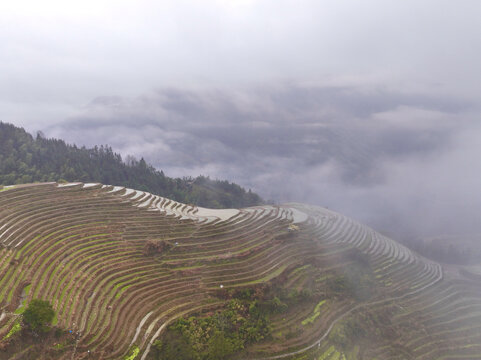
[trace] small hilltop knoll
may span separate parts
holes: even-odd
[[[238,209],[211,209],[185,204],[143,191],[97,183],[52,183],[8,186],[0,189],[0,359],[323,359],[481,359],[481,284],[477,278],[467,276],[457,267],[446,268],[415,253],[400,244],[349,218],[324,208],[295,203],[276,206],[257,206]],[[23,315],[35,298],[50,303],[55,315],[42,331],[35,330]]]

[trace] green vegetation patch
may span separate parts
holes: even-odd
[[[327,360],[331,358],[331,355],[335,353],[336,351],[334,347],[335,346],[331,346],[317,359],[320,360]]]
[[[305,325],[310,324],[314,322],[316,318],[320,316],[320,309],[322,305],[327,301],[325,300],[321,300],[316,306],[312,315],[306,319],[302,321],[302,325]]]
[[[21,331],[22,328],[20,322],[17,320],[14,324],[12,328],[11,328],[9,332],[3,339],[4,340],[6,340],[10,338],[17,333]]]
[[[44,332],[48,330],[48,327],[51,323],[55,315],[55,311],[53,309],[51,305],[48,301],[37,299],[33,299],[30,303],[26,309],[23,314],[23,320],[32,330]]]
[[[227,304],[225,309],[207,317],[192,316],[187,319],[181,318],[168,328],[161,339],[154,343],[157,359],[168,360],[180,360],[184,359],[203,360],[216,360],[225,359],[244,348],[247,344],[261,341],[270,335],[271,329],[270,324],[265,312],[261,311],[257,301],[242,301],[238,299],[232,299]]]
[[[333,330],[329,335],[329,340],[334,344],[336,348],[346,351],[353,348],[356,342],[357,342],[362,338],[366,336],[366,331],[361,325],[361,318],[349,318],[344,320],[343,320],[336,325]]]
[[[312,265],[310,264],[308,264],[303,266],[295,268],[289,275],[289,278],[293,277],[293,276],[298,274],[299,273],[309,269],[310,268],[312,268]]]
[[[121,289],[115,296],[116,299],[120,298],[123,292],[124,292],[133,285],[131,284],[129,285],[127,285],[121,288]]]
[[[134,360],[139,355],[140,351],[139,347],[137,345],[133,345],[130,349],[128,353],[123,359],[126,360]]]

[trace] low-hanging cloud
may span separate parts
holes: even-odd
[[[107,143],[120,153],[142,157],[171,176],[205,175],[235,181],[260,193],[263,197],[281,202],[296,201],[328,206],[388,232],[423,235],[480,231],[475,211],[481,211],[481,195],[477,195],[477,180],[481,172],[476,160],[481,144],[478,140],[481,129],[474,120],[478,112],[477,106],[465,101],[417,93],[398,93],[383,89],[307,86],[286,84],[281,86],[244,89],[236,91],[215,90],[163,89],[135,98],[110,96],[98,97],[91,101],[80,114],[62,123],[43,129],[47,135],[63,138],[70,142],[88,146]]]

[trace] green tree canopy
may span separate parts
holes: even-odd
[[[39,299],[33,299],[28,306],[23,315],[23,320],[31,329],[41,331],[45,331],[51,323],[54,317],[55,313],[50,303],[46,301]]]

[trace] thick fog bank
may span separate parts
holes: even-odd
[[[134,98],[108,96],[95,98],[82,112],[68,120],[43,129],[47,135],[63,138],[71,142],[88,145],[109,144],[124,155],[142,157],[171,176],[203,175],[235,181],[258,192],[264,197],[278,202],[297,201],[329,207],[398,237],[408,235],[425,236],[481,232],[479,179],[481,175],[481,126],[477,123],[481,109],[474,103],[440,95],[400,92],[377,88],[304,86],[288,84],[282,86],[245,89],[241,91],[165,89]]]

